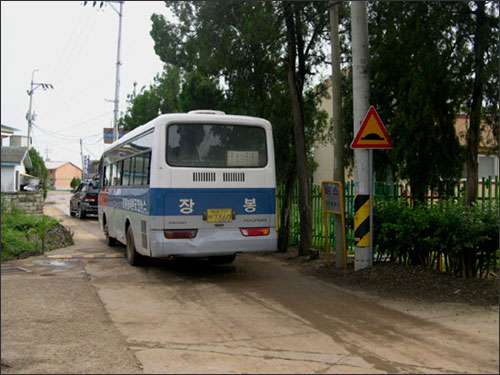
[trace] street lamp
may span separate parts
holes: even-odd
[[[31,146],[31,130],[33,117],[32,112],[32,100],[34,91],[39,87],[42,87],[43,90],[53,89],[54,88],[52,84],[44,83],[35,83],[34,80],[34,75],[37,70],[38,72],[38,69],[34,69],[32,73],[31,86],[30,90],[27,90],[27,93],[30,97],[29,106],[29,110],[26,116],[27,118],[28,123],[27,142],[28,150]]]
[[[121,39],[122,21],[123,9],[123,5],[124,1],[93,1],[93,8],[99,3],[99,8],[102,8],[105,4],[109,3],[113,10],[118,14],[119,18],[118,44],[117,51],[116,71],[115,88],[114,113],[113,141],[116,141],[118,138],[118,121],[119,99],[120,77],[120,67],[121,63],[120,59]],[[113,3],[118,3],[120,6],[118,11],[113,5]],[[85,0],[83,4],[84,6],[88,3]]]

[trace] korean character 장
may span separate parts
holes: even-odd
[[[180,204],[179,205],[180,212],[183,214],[189,214],[193,212],[193,208],[195,204],[195,202],[191,199],[179,199]]]

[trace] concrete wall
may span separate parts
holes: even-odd
[[[6,208],[6,212],[10,212],[12,204],[15,204],[22,212],[36,214],[43,214],[43,208],[44,204],[43,191],[35,192],[8,192],[2,193],[2,197],[3,203]]]

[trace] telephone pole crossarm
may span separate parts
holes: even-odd
[[[32,104],[34,91],[41,86],[43,90],[54,89],[53,85],[49,83],[38,83],[34,82],[34,73],[39,69],[34,69],[32,73],[31,83],[30,88],[31,89],[26,91],[30,98],[29,103],[29,107],[28,112],[26,118],[28,122],[27,141],[27,146],[29,150],[31,143],[31,130],[33,118],[32,109]]]

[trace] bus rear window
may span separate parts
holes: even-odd
[[[216,124],[175,124],[168,127],[167,136],[167,163],[172,166],[185,167],[243,168],[254,168],[267,166],[266,132],[262,127]]]

